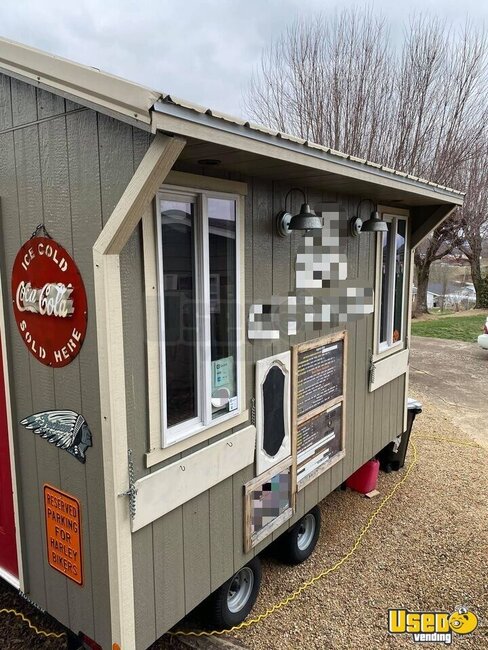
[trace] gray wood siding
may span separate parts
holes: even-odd
[[[295,516],[248,554],[243,553],[243,485],[255,475],[252,465],[134,534],[133,547],[137,647],[146,647],[180,619],[245,563],[330,492],[402,430],[404,377],[370,394],[367,389],[369,364],[373,343],[373,315],[347,325],[349,339],[348,350],[346,458],[298,493]],[[290,186],[283,183],[233,175],[233,179],[248,182],[245,219],[246,238],[244,248],[246,270],[245,285],[246,305],[265,300],[273,294],[285,294],[295,288],[295,261],[300,234],[282,240],[275,232],[275,215],[283,207],[284,197]],[[143,466],[143,454],[148,450],[147,383],[144,346],[145,308],[141,269],[141,229],[137,228],[121,257],[123,283],[127,397],[129,408],[129,443],[134,452],[137,478],[156,470],[162,465],[147,469]],[[246,383],[248,400],[254,393],[254,369],[256,360],[287,350],[296,343],[330,333],[330,327],[277,341],[246,341]],[[348,279],[366,281],[374,287],[375,248],[373,235],[364,234],[359,239],[348,238]],[[316,191],[309,192],[310,203],[340,201],[350,218],[354,213],[358,200]],[[210,443],[206,442],[170,459],[176,460]],[[198,171],[176,164],[181,171]],[[298,199],[293,196],[293,208],[298,209]]]
[[[88,450],[85,466],[18,424],[14,432],[17,477],[21,508],[20,521],[26,594],[35,602],[75,632],[82,630],[105,647],[111,647],[108,559],[104,497],[92,247],[149,144],[149,135],[27,84],[0,74],[0,259],[5,305],[10,306],[10,280],[13,261],[20,247],[31,235],[37,225],[43,221],[51,235],[71,253],[82,275],[88,297],[88,330],[81,352],[69,366],[54,370],[37,362],[22,342],[10,307],[6,309],[7,345],[9,355],[13,417],[15,423],[34,412],[57,408],[74,410],[84,415],[93,434],[93,447]],[[44,518],[43,483],[49,483],[78,498],[81,504],[84,584],[80,587],[50,567],[47,562]],[[144,437],[145,423],[137,420],[137,403],[145,400],[144,387],[128,394],[128,405],[134,408],[134,417],[129,424],[136,426],[135,433]],[[134,363],[144,363],[143,337],[134,349]],[[132,252],[135,261],[140,253],[135,247]],[[132,281],[141,281],[141,270]],[[153,614],[154,619],[154,598],[150,598]]]

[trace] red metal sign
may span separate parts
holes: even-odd
[[[51,238],[45,237],[34,237],[25,243],[17,254],[12,270],[12,298],[15,317],[22,339],[34,357],[44,364],[53,367],[61,367],[70,363],[79,353],[86,333],[87,321],[87,298],[82,278],[76,264],[66,250]]]

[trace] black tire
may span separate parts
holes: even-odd
[[[247,617],[255,603],[260,588],[262,571],[260,557],[255,557],[237,572],[217,590],[211,596],[209,600],[209,608],[208,612],[213,625],[217,629],[228,629],[241,623]]]
[[[319,506],[315,506],[291,528],[281,536],[276,543],[276,549],[278,557],[286,564],[296,565],[308,559],[314,550],[320,533],[321,516]]]

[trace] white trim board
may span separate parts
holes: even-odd
[[[255,447],[256,431],[254,425],[245,428],[136,481],[137,497],[136,513],[132,523],[132,533],[140,529],[185,503],[253,463]]]
[[[88,102],[97,107],[108,109],[117,114],[120,120],[127,117],[149,125],[151,121],[151,109],[155,102],[161,97],[161,93],[88,66],[83,65],[7,39],[0,39],[0,68],[8,74],[20,74],[34,85],[44,85],[52,92],[71,95],[81,102]]]
[[[123,648],[135,648],[135,617],[133,575],[132,541],[127,497],[118,496],[126,492],[128,485],[128,446],[122,305],[122,292],[120,272],[120,254],[154,197],[185,145],[184,140],[156,135],[93,247],[100,390],[102,417],[102,438],[107,537],[109,551],[109,579],[112,641]]]
[[[23,591],[24,590],[20,588],[20,583],[19,579],[12,574],[6,570],[0,567],[0,578],[1,578],[10,584],[17,589],[21,591]]]
[[[372,392],[377,389],[404,374],[408,372],[409,350],[405,348],[405,350],[389,356],[381,360],[374,362],[374,381],[370,381],[369,388],[369,392]]]

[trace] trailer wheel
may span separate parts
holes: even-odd
[[[279,556],[282,561],[288,564],[298,564],[306,560],[312,553],[316,545],[320,531],[321,517],[319,508],[316,506],[306,514],[291,528],[281,536],[276,543],[276,549]]]
[[[210,615],[215,626],[220,629],[230,628],[244,621],[254,605],[259,591],[261,580],[261,560],[256,556],[237,572],[224,584],[212,594],[210,601]]]

